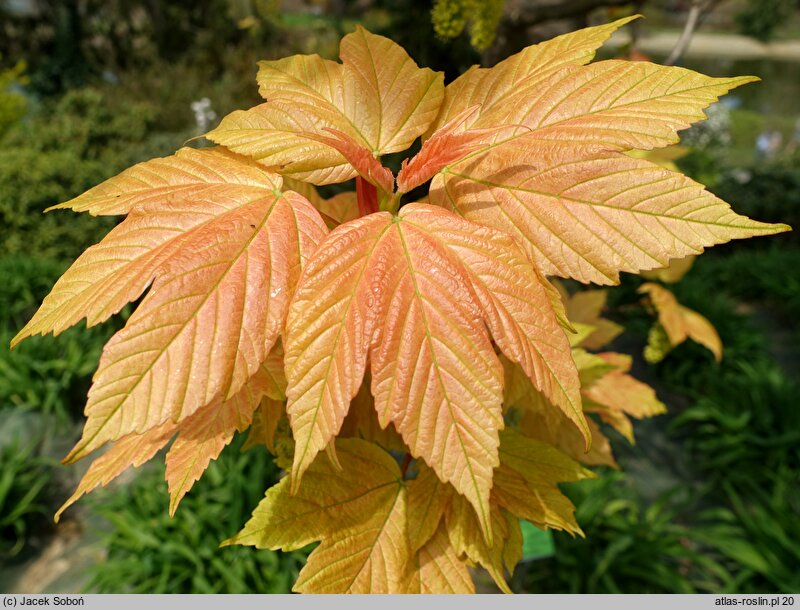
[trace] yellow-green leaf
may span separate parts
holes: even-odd
[[[442,524],[425,544],[414,556],[411,563],[407,593],[426,594],[464,594],[475,593],[474,585],[464,562],[459,559],[449,540],[445,526]]]
[[[440,480],[432,469],[421,463],[418,463],[418,476],[408,484],[408,533],[411,548],[413,552],[417,552],[433,537],[439,526],[451,497],[452,488]]]
[[[558,489],[557,483],[577,481],[594,475],[567,456],[550,445],[528,438],[515,431],[508,430],[502,433],[500,450],[501,464],[496,473],[492,494],[495,501],[513,514],[542,527],[549,527],[582,534],[574,516],[574,507],[567,497]]]
[[[722,359],[723,348],[721,340],[713,325],[704,317],[698,313],[679,304],[673,293],[657,284],[651,283],[645,283],[640,287],[639,291],[648,295],[658,313],[660,323],[665,330],[671,344],[675,346],[690,338],[704,346],[711,351],[718,362]]]
[[[296,494],[291,495],[288,477],[269,490],[242,531],[224,544],[252,545],[261,548],[293,550],[319,540],[323,543],[313,551],[295,586],[295,590],[305,592],[338,593],[402,592],[405,588],[405,576],[410,554],[406,531],[406,493],[398,466],[391,456],[373,444],[359,439],[343,439],[336,442],[341,469],[337,469],[327,460],[317,460],[309,468]]]
[[[673,259],[667,267],[660,269],[644,272],[641,275],[647,279],[656,280],[667,283],[676,283],[681,280],[684,276],[692,267],[696,256],[688,256],[680,259]]]

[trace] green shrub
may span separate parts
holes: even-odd
[[[88,246],[101,238],[114,224],[114,218],[93,219],[85,215],[59,211],[43,215],[45,208],[73,197],[140,160],[170,151],[176,143],[150,137],[155,112],[150,104],[130,103],[122,113],[111,110],[104,94],[99,90],[88,88],[70,92],[56,102],[44,104],[30,120],[16,126],[0,142],[0,222],[4,228],[0,242],[0,255],[25,253],[32,256],[58,259],[75,257]]]
[[[52,502],[53,464],[36,453],[36,444],[31,444],[26,447],[17,442],[8,442],[6,438],[6,444],[0,444],[0,565],[19,555],[28,545],[32,534],[41,535],[49,529],[52,522],[50,518],[51,514],[48,509]]]
[[[279,472],[262,446],[241,453],[242,437],[237,437],[184,499],[174,518],[168,517],[168,498],[163,466],[146,468],[128,488],[96,495],[92,503],[97,512],[111,523],[113,529],[106,537],[107,559],[93,570],[89,589],[107,593],[288,593],[305,559],[305,552],[279,553],[238,546],[218,548],[220,543],[237,532],[263,496],[263,491],[276,481]]]
[[[736,16],[736,23],[742,33],[762,41],[770,41],[778,29],[788,21],[796,7],[796,0],[748,0],[748,2]]]
[[[104,344],[120,323],[115,320],[108,324],[87,331],[74,327],[55,338],[35,337],[10,351],[8,347],[11,339],[28,319],[64,269],[66,264],[44,259],[34,259],[21,256],[0,256],[0,410],[8,408],[37,411],[55,416],[58,424],[63,425],[82,412],[92,373],[96,368]]]
[[[724,492],[732,507],[707,511],[704,516],[708,523],[694,530],[694,538],[721,553],[728,568],[736,577],[727,590],[745,593],[775,592],[792,593],[800,590],[800,547],[796,544],[800,536],[800,521],[796,518],[800,511],[800,489],[797,484],[797,470],[782,468],[761,481],[769,483],[769,489],[763,489],[751,483],[742,491],[737,492],[729,483],[723,483]]]
[[[0,139],[4,135],[9,128],[19,122],[25,114],[27,107],[26,99],[19,92],[14,90],[15,87],[23,84],[25,66],[24,62],[18,62],[14,67],[6,70],[0,69]]]
[[[768,483],[773,474],[785,468],[800,475],[800,410],[796,409],[800,401],[800,384],[786,378],[773,363],[766,362],[736,362],[715,376],[709,376],[703,392],[694,403],[672,422],[673,428],[681,433],[683,446],[692,457],[691,463],[707,482],[718,486],[724,483],[739,488],[761,482]]]
[[[690,512],[687,500],[688,490],[669,492],[648,507],[639,495],[631,479],[620,473],[607,473],[595,480],[565,487],[577,508],[576,517],[587,538],[573,537],[560,532],[554,533],[556,552],[554,557],[522,568],[515,578],[523,591],[534,593],[689,593],[717,590],[724,577],[717,560],[692,543],[692,532],[685,524],[685,518],[676,507],[682,505],[685,513]]]

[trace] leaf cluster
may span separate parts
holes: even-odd
[[[85,318],[91,327],[143,297],[141,303],[106,345],[89,391],[83,436],[65,460],[72,463],[111,442],[112,448],[94,461],[63,510],[80,496],[149,460],[172,441],[165,459],[171,512],[237,433],[251,428],[251,442],[266,444],[289,474],[269,490],[242,531],[227,542],[290,551],[318,541],[293,589],[306,592],[472,592],[467,564],[483,566],[502,589],[521,555],[520,520],[580,535],[573,506],[557,485],[593,476],[581,464],[615,464],[596,417],[633,441],[631,418],[651,417],[665,410],[652,389],[630,376],[631,358],[612,352],[593,353],[620,330],[600,316],[605,297],[562,297],[547,275],[607,285],[619,282],[619,273],[656,269],[719,242],[788,230],[745,218],[685,176],[627,152],[667,147],[723,93],[752,78],[713,79],[684,69],[620,61],[591,62],[596,48],[631,18],[559,37],[524,50],[490,69],[473,67],[445,88],[442,74],[418,67],[401,47],[360,27],[342,39],[339,63],[308,54],[261,62],[257,79],[264,104],[228,115],[207,137],[218,145],[141,163],[57,207],[98,215],[126,216],[102,241],[86,250],[60,279],[13,344],[35,334],[58,333]],[[325,200],[315,188],[355,178],[355,189]],[[410,150],[419,138],[422,145],[394,174],[381,158]],[[427,184],[428,196],[420,201],[410,195]]]

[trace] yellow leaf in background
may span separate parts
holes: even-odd
[[[671,344],[675,346],[690,338],[710,350],[718,362],[722,360],[723,348],[721,340],[713,325],[706,318],[694,311],[679,304],[673,293],[657,284],[651,283],[645,283],[639,288],[640,292],[648,295],[659,316],[659,322],[666,332]]]
[[[596,412],[602,420],[612,426],[630,442],[634,443],[633,431],[628,415],[640,419],[666,413],[666,407],[656,396],[655,391],[649,386],[628,375],[624,369],[610,372],[582,391],[586,401],[585,406],[586,412]],[[629,363],[629,357],[620,358],[619,354],[598,354],[613,364]]]
[[[623,332],[623,327],[601,316],[602,312],[605,308],[608,296],[606,290],[583,290],[575,293],[566,300],[566,306],[567,316],[575,322],[590,325],[595,330],[579,344],[587,349],[594,350],[600,349],[612,341]]]
[[[666,283],[676,283],[681,280],[684,276],[692,267],[696,256],[689,256],[684,258],[671,260],[669,266],[662,269],[642,272],[640,275],[645,278],[653,280],[657,280]]]

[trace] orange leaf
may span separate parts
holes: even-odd
[[[305,270],[287,318],[286,358],[289,402],[287,408],[297,444],[293,473],[295,487],[314,456],[334,438],[364,375],[369,348],[372,374],[372,391],[381,426],[393,423],[414,456],[424,458],[444,481],[451,481],[485,515],[492,470],[497,458],[490,452],[502,423],[500,411],[501,387],[500,368],[480,319],[480,311],[464,268],[445,245],[403,216],[394,221],[388,213],[376,213],[335,229]]]
[[[375,186],[383,190],[387,194],[391,195],[394,190],[394,177],[391,171],[382,165],[369,149],[365,148],[347,134],[335,129],[327,129],[328,135],[323,135],[311,133],[303,134],[307,138],[323,143],[340,152],[343,156],[363,178]]]
[[[416,156],[409,160],[404,160],[397,178],[398,190],[402,193],[407,192],[429,180],[445,166],[460,159],[486,144],[491,136],[496,135],[501,128],[470,130],[464,130],[464,123],[477,112],[479,106],[473,106],[458,115],[433,133],[431,137],[425,141]]]
[[[189,189],[185,197],[175,194],[163,203],[138,207],[97,245],[86,251],[61,278],[38,312],[14,341],[37,332],[60,331],[84,317],[97,324],[138,296],[152,283],[150,291],[125,325],[105,346],[85,410],[88,418],[82,439],[66,459],[73,462],[106,442],[133,432],[142,432],[169,420],[178,422],[216,399],[229,400],[258,369],[281,332],[289,300],[304,262],[327,231],[317,212],[300,194],[280,191],[281,177],[261,169],[261,183],[256,183],[251,161],[229,158],[227,174],[216,177],[233,176],[227,190],[215,185],[208,200],[197,189]],[[185,151],[172,158],[175,173],[185,172],[185,158],[218,160],[219,151]],[[244,187],[236,163],[251,177]],[[162,175],[170,162],[159,160]],[[161,191],[161,178],[152,187]],[[109,190],[119,177],[109,180]]]
[[[261,95],[270,101],[245,112],[234,112],[206,137],[237,152],[253,157],[283,173],[317,184],[341,182],[354,176],[354,168],[337,149],[307,139],[303,134],[313,133],[327,137],[330,129],[341,131],[375,156],[404,150],[425,131],[436,117],[443,97],[443,75],[417,66],[403,49],[390,40],[357,27],[355,32],[343,37],[340,47],[341,65],[314,55],[298,55],[281,60],[260,62],[258,77]]]
[[[131,466],[138,467],[153,458],[157,452],[167,444],[176,431],[176,426],[171,422],[166,422],[160,426],[153,428],[142,434],[130,434],[120,439],[103,455],[93,461],[74,493],[59,509],[54,518],[57,523],[62,513],[85,494],[100,486],[105,486]]]
[[[166,456],[166,475],[170,497],[169,513],[173,516],[181,500],[201,476],[211,461],[216,459],[232,439],[235,432],[242,432],[250,426],[254,412],[264,398],[278,400],[283,396],[282,383],[276,379],[282,377],[282,355],[280,350],[274,350],[252,378],[230,399],[212,403],[181,422],[177,427],[178,435]]]
[[[620,271],[636,272],[666,265],[669,259],[699,252],[704,247],[738,238],[777,233],[787,230],[786,226],[760,223],[735,214],[728,205],[688,178],[642,160],[580,144],[529,139],[524,146],[522,141],[472,160],[468,158],[451,166],[447,173],[435,176],[431,188],[431,203],[454,209],[470,220],[505,231],[516,237],[544,273],[602,284],[618,283]]]
[[[451,248],[471,274],[472,283],[491,333],[497,345],[507,357],[520,365],[536,387],[570,418],[583,433],[588,450],[590,439],[581,407],[577,370],[573,361],[568,340],[556,317],[548,291],[549,285],[508,235],[443,214],[431,206],[411,205],[403,209],[404,218],[421,226]]]
[[[618,29],[637,17],[628,17],[609,24],[578,30],[526,48],[522,51],[502,61],[492,68],[479,68],[474,66],[447,86],[445,90],[445,98],[436,121],[429,132],[439,128],[470,107],[480,105],[481,111],[471,119],[476,121],[484,113],[496,108],[506,108],[510,99],[519,88],[526,84],[533,86],[540,83],[555,71],[567,65],[582,65],[592,60],[597,49]]]
[[[623,328],[619,325],[600,316],[606,304],[607,294],[606,290],[584,290],[575,293],[566,302],[567,317],[574,322],[585,324],[593,327],[592,331],[580,344],[587,349],[594,350],[599,349],[612,341],[623,332]]]
[[[584,396],[587,400],[585,407],[587,412],[595,412],[607,423],[612,426],[630,442],[634,442],[632,427],[627,415],[640,419],[666,413],[666,408],[662,402],[658,400],[653,389],[622,371],[616,370],[608,373],[583,391]],[[615,355],[598,354],[611,362],[615,362]]]
[[[670,342],[674,347],[689,338],[701,344],[711,351],[718,362],[722,359],[723,348],[721,340],[713,325],[704,317],[696,312],[679,304],[673,293],[657,284],[651,283],[645,283],[639,288],[640,292],[648,294],[659,315],[659,321],[666,332]]]

